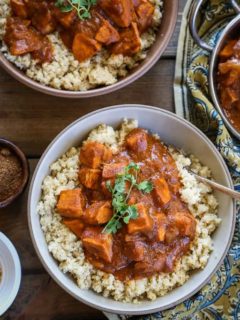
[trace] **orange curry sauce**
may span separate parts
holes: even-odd
[[[220,100],[220,104],[223,109],[225,114],[236,130],[240,131],[240,40],[229,40],[228,42],[222,50],[219,55],[218,75],[217,79],[218,85],[218,92]]]
[[[113,54],[120,54],[131,56],[140,51],[141,47],[140,35],[152,26],[152,22],[154,11],[154,6],[147,0],[98,0],[96,5],[92,6],[90,12],[91,17],[84,20],[80,19],[75,9],[69,12],[62,12],[56,5],[56,0],[10,0],[12,12],[7,22],[4,40],[8,47],[12,55],[21,55],[29,53],[40,63],[47,62],[51,62],[53,58],[53,49],[51,44],[47,37],[48,34],[58,31],[63,42],[68,49],[73,52],[74,56],[80,63],[92,57],[96,54],[104,47]],[[65,4],[69,4],[66,0]]]
[[[66,190],[61,192],[57,205],[57,211],[63,218],[63,223],[81,239],[86,257],[90,263],[100,270],[113,274],[120,280],[147,277],[160,272],[172,272],[176,263],[180,257],[188,252],[191,242],[195,236],[196,226],[196,221],[180,197],[179,191],[181,184],[176,165],[167,148],[157,139],[142,129],[134,129],[127,136],[120,152],[113,155],[110,149],[98,142],[86,142],[80,152],[80,159],[79,180],[83,186],[73,190]],[[138,212],[138,217],[126,224],[115,234],[107,234],[102,232],[107,222],[111,219],[113,212],[111,204],[112,196],[105,184],[109,179],[113,185],[117,174],[123,173],[125,166],[132,162],[136,163],[140,166],[137,181],[147,180],[152,182],[153,186],[151,193],[145,193],[133,188],[127,203],[136,205]]]

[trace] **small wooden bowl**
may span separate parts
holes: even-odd
[[[0,203],[0,208],[6,207],[7,206],[13,202],[24,190],[27,184],[29,177],[29,166],[28,161],[25,155],[20,149],[20,148],[13,143],[3,138],[0,138],[0,146],[3,146],[8,148],[12,151],[13,151],[20,161],[23,169],[23,178],[22,182],[20,186],[15,193],[8,198],[1,202]]]

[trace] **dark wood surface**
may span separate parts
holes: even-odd
[[[174,34],[163,56],[153,68],[144,76],[133,84],[115,93],[95,98],[80,100],[68,100],[49,96],[33,91],[16,81],[0,68],[0,136],[11,140],[21,147],[28,157],[32,174],[40,156],[49,143],[60,131],[74,120],[87,113],[106,106],[125,103],[138,103],[152,105],[169,110],[174,112],[173,89],[173,84],[177,42],[182,14],[186,0],[180,0],[178,20]],[[19,254],[22,266],[22,282],[17,298],[9,310],[3,315],[2,319],[37,320],[79,319],[83,320],[106,319],[102,313],[79,302],[63,291],[49,276],[45,271],[36,255],[30,239],[27,222],[27,200],[28,188],[23,195],[13,204],[7,208],[0,210],[0,230],[8,236],[16,247]]]

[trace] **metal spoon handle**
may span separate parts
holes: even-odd
[[[210,186],[214,189],[224,193],[230,196],[235,199],[240,200],[240,193],[222,185],[206,178],[204,178],[196,174],[191,171],[191,172],[199,181],[209,185]]]

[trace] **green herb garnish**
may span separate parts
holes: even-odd
[[[66,13],[72,11],[72,10],[76,10],[77,13],[80,20],[81,19],[82,20],[90,18],[91,16],[90,12],[91,6],[95,5],[97,2],[97,0],[56,0],[55,4],[61,11],[62,12]]]
[[[104,228],[102,232],[110,234],[113,233],[115,234],[123,225],[123,221],[127,225],[131,219],[136,219],[138,216],[137,208],[136,205],[128,205],[127,202],[130,196],[132,189],[135,188],[145,193],[150,193],[153,189],[153,184],[149,181],[143,181],[139,183],[137,182],[138,178],[138,174],[140,167],[136,163],[132,162],[127,166],[126,166],[123,174],[118,174],[113,187],[111,186],[111,182],[107,180],[106,185],[108,189],[112,194],[112,205],[114,214],[110,220]],[[126,181],[130,182],[130,186],[128,191],[126,191]]]

